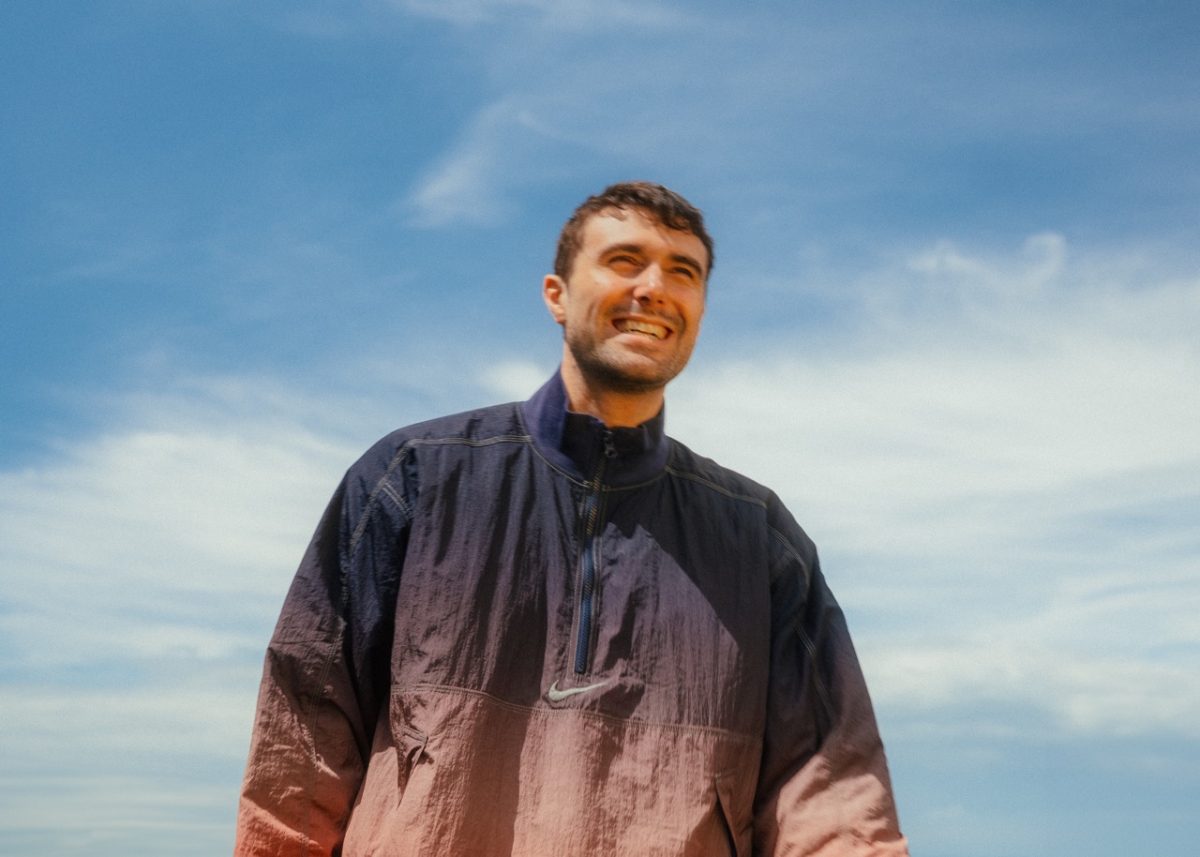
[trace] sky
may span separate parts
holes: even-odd
[[[189,0],[13,1],[0,5],[0,812],[0,853],[123,857],[228,854],[263,653],[293,570],[340,474],[382,433],[423,418],[529,395],[556,367],[562,342],[538,294],[562,222],[584,197],[619,179],[655,179],[703,208],[717,245],[704,326],[692,365],[668,390],[668,433],[776,490],[819,546],[824,570],[847,615],[878,711],[904,830],[923,857],[1102,857],[1191,853],[1200,803],[1200,443],[1200,9],[1187,2],[795,2],[535,0]]]

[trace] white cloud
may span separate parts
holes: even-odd
[[[148,777],[113,774],[47,776],[41,771],[36,778],[0,778],[4,805],[0,813],[0,840],[11,853],[50,855],[54,857],[86,857],[101,854],[145,855],[168,853],[182,857],[204,857],[232,851],[236,798],[215,790],[208,784],[182,772]]]
[[[268,624],[311,530],[340,473],[358,453],[337,434],[315,404],[282,394],[268,381],[182,385],[180,393],[127,400],[115,422],[93,437],[62,445],[53,456],[19,471],[0,474],[0,563],[7,609],[0,618],[7,667],[20,675],[76,665],[222,659],[261,647],[262,625]]]
[[[688,431],[715,443],[734,429],[729,423],[748,416],[741,430],[763,436],[736,453],[749,471],[778,473],[771,457],[778,446],[764,443],[780,425],[789,433],[799,470],[790,474],[794,490],[821,497],[839,484],[847,489],[835,494],[869,499],[881,483],[903,492],[906,507],[930,499],[972,499],[1064,488],[1127,473],[1196,464],[1191,429],[1200,412],[1200,348],[1189,333],[1200,319],[1200,280],[1092,286],[1093,263],[1065,269],[1063,239],[1041,235],[1020,251],[1018,264],[974,258],[946,244],[897,268],[872,275],[858,291],[866,305],[860,329],[830,354],[770,345],[757,362],[727,362],[700,378],[685,375],[672,399],[675,414],[686,405]]]
[[[517,401],[528,399],[531,393],[541,387],[554,369],[550,366],[541,366],[530,361],[503,361],[483,370],[482,380],[486,387],[494,392],[497,397]]]

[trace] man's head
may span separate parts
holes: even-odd
[[[568,281],[572,265],[582,243],[583,227],[588,219],[604,210],[639,210],[671,229],[692,233],[702,241],[707,254],[705,280],[711,271],[714,263],[713,242],[705,227],[702,213],[682,196],[660,184],[638,181],[613,184],[600,194],[589,197],[573,213],[560,232],[554,266],[554,273]]]
[[[544,279],[543,296],[552,315],[564,329],[564,377],[573,396],[616,397],[635,411],[660,406],[663,387],[683,369],[691,355],[704,310],[706,284],[712,261],[712,242],[705,229],[701,213],[680,196],[660,185],[645,183],[618,184],[582,203],[563,229],[553,273]]]

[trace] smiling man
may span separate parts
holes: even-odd
[[[664,388],[687,364],[699,332],[714,251],[699,210],[662,185],[627,182],[585,201],[566,224],[542,296],[565,338],[561,369],[527,402],[486,408],[401,429],[376,444],[347,472],[305,554],[269,647],[239,814],[237,855],[825,855],[905,855],[877,726],[845,623],[819,569],[814,546],[771,491],[694,453],[664,434]]]
[[[545,277],[543,292],[552,316],[564,329],[562,376],[573,408],[593,415],[609,426],[635,426],[653,417],[662,408],[665,385],[684,369],[694,347],[704,309],[707,274],[711,263],[711,241],[688,230],[669,227],[654,213],[639,207],[617,208],[603,197],[591,199],[567,222],[554,274]],[[608,191],[616,198],[619,188]]]

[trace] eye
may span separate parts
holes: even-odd
[[[624,274],[632,274],[641,269],[641,261],[637,258],[628,254],[619,254],[609,258],[608,262],[609,266],[619,273]]]

